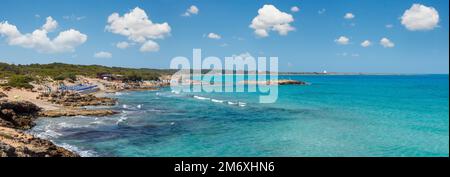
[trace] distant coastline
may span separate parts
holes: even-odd
[[[177,72],[178,70],[171,69],[165,68],[147,68],[125,67],[115,66],[97,65],[95,64],[91,65],[73,64],[63,63],[59,63],[37,64],[39,63],[31,64],[15,64],[5,63],[0,61],[0,71],[4,71],[6,67],[17,66],[25,67],[36,66],[51,66],[60,65],[70,67],[94,67],[92,68],[98,67],[102,70],[99,71],[107,70],[122,69],[126,71],[134,71],[141,72],[139,71],[147,72],[151,72],[157,74],[164,74],[171,75]],[[384,72],[339,72],[329,71],[325,73],[322,71],[303,71],[305,72],[297,71],[280,71],[277,75],[449,75],[449,73],[406,73]],[[201,72],[203,74],[209,73],[211,70],[206,69],[202,69]],[[243,75],[245,71],[236,71],[234,75]],[[248,74],[257,74],[253,70],[245,73]],[[228,75],[226,70],[222,71],[222,75]],[[5,76],[0,73],[0,79]],[[193,70],[190,71],[193,72]]]

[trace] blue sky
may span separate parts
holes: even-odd
[[[73,49],[56,46],[56,52],[42,51],[35,47],[25,47],[26,43],[22,41],[21,45],[12,45],[7,35],[0,33],[0,61],[18,64],[59,62],[79,64],[98,64],[112,66],[157,68],[168,68],[173,57],[184,56],[192,58],[192,48],[201,48],[203,56],[214,56],[223,57],[248,53],[253,56],[279,56],[279,71],[314,71],[359,72],[420,73],[449,73],[449,2],[445,0],[406,0],[398,1],[364,0],[275,0],[271,1],[261,0],[133,0],[121,1],[99,0],[94,1],[82,0],[63,1],[43,0],[38,1],[12,0],[3,0],[0,4],[0,22],[16,26],[22,34],[31,33],[46,23],[46,18],[50,16],[59,24],[47,34],[50,39],[57,37],[59,33],[70,29],[74,29],[87,37],[85,41],[80,41]],[[154,38],[145,40],[155,42],[159,47],[158,51],[153,50],[144,52],[139,51],[143,43],[130,40],[128,36],[116,34],[106,28],[110,14],[117,13],[121,18],[125,13],[129,13],[137,7],[145,11],[151,21],[158,24],[167,23],[170,27],[170,32],[164,34],[164,38]],[[281,35],[276,31],[267,30],[270,36],[264,37],[258,36],[250,26],[253,20],[264,5],[272,5],[282,13],[290,14],[293,20],[287,23],[296,30],[288,30],[287,34]],[[401,22],[405,11],[412,8],[413,4],[422,4],[425,10],[434,9],[439,15],[438,23],[427,22],[431,27],[415,26],[414,21],[409,21],[410,28]],[[199,11],[188,16],[182,16],[193,4]],[[385,47],[379,43],[382,38],[387,38],[394,46]],[[125,49],[116,48],[117,42],[126,42],[132,45]],[[207,38],[210,32],[219,35],[220,39]],[[101,50],[112,56],[95,57]],[[365,48],[360,44],[367,39],[372,44]],[[346,12],[353,14],[353,18],[345,19]],[[298,12],[290,11],[293,6],[300,7]],[[349,40],[336,41],[342,36]],[[425,18],[431,17],[425,14]]]

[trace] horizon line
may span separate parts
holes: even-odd
[[[398,72],[399,73],[391,72],[367,72],[357,71],[353,72],[345,71],[329,71],[324,70],[320,71],[278,71],[278,73],[283,73],[278,75],[289,75],[289,73],[293,73],[290,75],[345,75],[449,75],[449,72],[445,73],[430,73],[426,72],[422,73],[418,73]],[[111,66],[99,64],[82,64],[70,63],[58,62],[40,63],[36,62],[36,63],[21,64],[11,63],[4,61],[0,60],[0,63],[3,63],[11,65],[26,65],[39,64],[43,65],[54,64],[65,64],[72,65],[93,66],[115,67],[116,67],[132,69],[145,69],[166,70],[178,70],[176,69],[165,68],[161,68],[155,67],[156,68],[146,67],[141,67],[119,66]],[[208,69],[201,69],[204,70],[210,70]],[[243,71],[239,71],[237,72],[241,72]],[[255,71],[251,71],[249,72],[253,72]],[[326,73],[323,72],[326,71]]]

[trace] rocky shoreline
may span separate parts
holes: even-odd
[[[49,118],[83,116],[90,116],[103,117],[120,113],[116,111],[100,109],[85,109],[84,106],[113,106],[117,104],[118,99],[101,96],[97,96],[106,90],[102,90],[89,94],[83,94],[71,91],[57,91],[49,93],[15,88],[8,90],[0,88],[0,157],[79,157],[79,155],[56,145],[48,140],[42,139],[26,133],[26,131],[34,127],[35,123],[34,121],[40,117]],[[146,88],[137,87],[128,89],[125,91],[150,90],[157,90],[157,88],[151,87]]]
[[[60,110],[51,110],[43,111],[39,112],[39,116],[42,117],[50,117],[48,118],[63,117],[82,116],[94,116],[101,117],[108,116],[116,114],[118,114],[118,112],[111,110],[96,110],[76,109],[62,109]]]
[[[39,113],[42,109],[34,104],[30,102],[26,101],[10,101],[2,100],[0,103],[0,127],[5,127],[18,129],[22,130],[26,130],[31,128],[35,125],[34,121],[37,117]]]
[[[51,103],[61,105],[67,107],[73,107],[94,106],[112,106],[116,104],[117,100],[117,99],[105,97],[97,97],[91,94],[83,95],[78,93],[70,92],[63,92],[59,93],[53,93],[49,94],[43,93],[38,96],[37,99],[43,100]]]
[[[23,131],[17,130],[12,128],[0,127],[0,157],[79,157],[79,155],[56,145],[50,141],[39,138],[29,134],[24,133]]]
[[[97,97],[93,95],[81,95],[77,93],[61,93],[57,94],[41,95],[36,98],[46,102],[50,102],[56,105],[60,105],[58,109],[46,110],[29,101],[0,100],[0,157],[79,157],[79,155],[56,145],[50,141],[42,139],[26,133],[25,130],[28,130],[35,126],[34,121],[39,117],[53,118],[66,116],[97,116],[99,117],[117,114],[118,112],[111,110],[93,110],[80,108],[84,106],[111,106],[117,104],[117,99],[102,97]]]
[[[0,157],[78,157],[79,155],[56,145],[50,141],[42,139],[26,133],[23,131],[30,129],[35,125],[34,120],[36,120],[42,110],[42,109],[30,102],[26,101],[12,101],[2,100],[0,103]]]

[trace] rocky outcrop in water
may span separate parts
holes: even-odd
[[[44,100],[48,101],[52,103],[59,104],[65,106],[73,107],[92,106],[112,106],[116,104],[117,100],[118,99],[103,97],[97,97],[93,95],[87,94],[89,95],[82,95],[78,93],[64,92],[62,93],[41,94],[38,98]]]
[[[41,139],[14,129],[4,127],[0,127],[0,157],[79,157],[78,155],[72,152],[61,147],[56,146],[51,142],[47,140]]]
[[[39,116],[44,117],[54,117],[73,116],[95,116],[100,117],[112,115],[117,114],[118,112],[110,110],[95,110],[77,109],[62,109],[58,110],[53,110],[43,111],[39,113]]]
[[[4,101],[0,101],[0,126],[19,129],[29,129],[33,127],[35,125],[33,121],[37,118],[39,111],[41,111],[41,108],[30,102],[26,101],[6,101],[2,100]]]
[[[302,81],[292,80],[278,80],[278,85],[307,85],[307,83]]]

